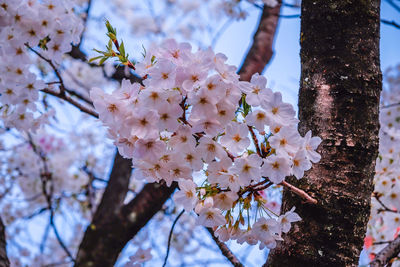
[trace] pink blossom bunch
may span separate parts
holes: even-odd
[[[365,241],[365,246],[371,258],[385,247],[388,243],[398,236],[400,229],[400,132],[400,107],[398,103],[400,102],[400,65],[395,68],[389,69],[386,74],[386,79],[390,88],[383,91],[381,104],[380,121],[381,127],[379,135],[379,155],[376,162],[374,182],[375,186],[371,204],[371,214]]]
[[[254,245],[260,241],[260,247],[274,247],[277,240],[281,240],[281,233],[289,231],[291,223],[301,219],[293,210],[281,215],[274,214],[264,205],[267,201],[259,192],[273,185],[278,185],[288,176],[293,175],[298,179],[302,178],[305,171],[311,168],[311,162],[319,162],[320,156],[315,150],[321,141],[320,137],[312,137],[310,130],[303,138],[297,130],[297,120],[292,106],[282,101],[281,93],[266,88],[266,78],[255,73],[250,82],[239,81],[235,66],[226,65],[227,58],[222,54],[215,54],[211,49],[198,51],[193,53],[190,45],[170,39],[148,51],[141,63],[136,64],[137,72],[144,77],[142,84],[124,80],[120,88],[109,94],[98,88],[93,88],[90,95],[100,119],[109,130],[109,134],[124,157],[131,158],[135,168],[134,177],[152,182],[165,181],[168,186],[177,181],[181,190],[174,195],[175,202],[189,212],[193,210],[198,214],[197,223],[204,226],[218,228],[216,232],[221,240],[236,239],[239,243],[246,242]],[[245,211],[249,213],[253,211],[256,223],[245,222],[244,215]],[[200,187],[193,175],[201,173],[203,178]],[[261,212],[266,214],[269,219],[255,215]],[[247,225],[247,229],[241,229],[238,224]]]
[[[2,117],[6,126],[22,130],[35,129],[46,121],[47,116],[38,116],[36,101],[39,99],[39,91],[47,86],[43,81],[37,79],[37,75],[33,73],[31,67],[32,61],[28,47],[34,48],[39,45],[41,49],[40,54],[56,65],[60,64],[63,54],[71,50],[71,43],[75,44],[79,42],[83,26],[80,18],[75,14],[69,1],[61,0],[46,0],[42,1],[32,0],[0,0],[0,56],[2,60],[0,66],[0,107]]]

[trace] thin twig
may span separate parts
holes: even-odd
[[[50,184],[50,192],[51,193],[47,192],[47,182],[51,181],[51,174],[49,171],[47,164],[46,158],[42,151],[39,151],[34,143],[32,138],[30,134],[28,132],[28,141],[30,144],[34,152],[39,156],[43,163],[44,172],[41,174],[42,190],[46,200],[48,208],[50,212],[50,216],[49,221],[58,242],[67,255],[71,260],[75,262],[75,260],[71,253],[61,238],[55,224],[54,219],[54,211],[52,205],[52,198],[54,187],[53,188],[53,183]]]
[[[84,112],[96,118],[98,118],[99,117],[98,113],[91,109],[86,107],[77,101],[65,94],[64,95],[60,95],[60,93],[54,91],[47,88],[43,89],[41,91],[46,93],[57,97],[64,100],[69,103],[76,107],[83,112]]]
[[[49,209],[48,207],[44,207],[27,216],[23,217],[23,219],[28,220],[32,219],[32,218],[36,217],[36,216],[41,214]]]
[[[293,18],[300,18],[300,14],[295,14],[289,15],[279,14],[279,17],[282,18],[292,19]]]
[[[373,245],[378,245],[387,244],[393,241],[392,239],[391,241],[387,241],[373,242]]]
[[[282,5],[286,7],[294,8],[298,9],[296,8],[300,8],[300,5],[295,4],[291,4],[284,2],[282,2]]]
[[[268,188],[274,184],[271,182],[268,183],[260,187],[253,189],[255,191],[259,191],[264,190]]]
[[[398,29],[400,29],[400,24],[399,24],[394,21],[390,21],[385,19],[381,19],[381,22],[384,24],[388,25],[393,26]]]
[[[51,66],[60,82],[60,95],[61,95],[65,94],[64,89],[65,89],[64,84],[64,82],[61,75],[60,74],[57,68],[54,64],[50,59],[48,59],[42,55],[37,51],[35,50],[26,43],[25,45],[29,50],[33,52],[38,56],[45,61]]]
[[[183,209],[178,215],[174,221],[171,228],[169,235],[168,240],[167,250],[163,265],[163,267],[165,267],[166,266],[169,254],[171,242],[173,231],[176,224],[180,217],[183,215],[184,211]]]
[[[317,204],[318,202],[317,200],[313,198],[304,191],[290,184],[285,181],[284,181],[280,184],[282,185],[288,188],[288,189],[302,198],[306,200],[307,203],[313,204]]]
[[[211,43],[211,47],[214,48],[216,43],[224,32],[225,32],[232,23],[233,21],[233,19],[228,19],[221,27],[216,33],[212,39]]]
[[[380,196],[378,194],[374,193],[373,196],[383,208],[384,209],[378,209],[378,213],[383,212],[388,212],[399,213],[399,211],[388,208],[382,201],[380,198]]]
[[[396,4],[391,0],[386,0],[387,3],[391,6],[397,11],[400,12],[400,6],[399,6]]]
[[[65,88],[65,92],[66,90],[70,95],[74,96],[90,105],[93,107],[93,103],[92,101],[81,94],[73,90],[72,90]]]
[[[400,105],[400,103],[391,103],[393,104],[389,104],[385,106],[382,106],[381,109],[388,108]]]
[[[84,106],[80,103],[69,96],[65,93],[67,91],[62,78],[58,70],[51,60],[48,59],[35,50],[27,44],[25,44],[27,48],[33,52],[38,56],[49,64],[53,69],[56,75],[59,80],[60,86],[59,85],[60,91],[61,92],[56,92],[47,88],[41,90],[41,91],[57,97],[66,101],[73,105],[82,111],[97,118],[98,118],[98,114],[94,111]],[[72,92],[69,89],[68,92]]]
[[[50,222],[46,227],[43,235],[42,241],[41,241],[39,250],[42,254],[44,252],[46,241],[47,241],[50,229]]]
[[[271,182],[266,178],[266,179],[256,184],[252,185],[250,185],[239,191],[239,197],[241,197],[246,193],[248,192],[253,193],[263,190],[264,190],[270,187],[270,186],[274,184]]]
[[[66,246],[61,238],[61,237],[56,227],[54,220],[54,211],[51,207],[50,212],[50,223],[55,234],[56,238],[58,241],[58,242],[63,249],[71,260],[74,262],[75,262],[75,260],[71,253]]]
[[[213,229],[206,227],[212,238],[215,242],[219,248],[222,254],[231,262],[233,266],[238,267],[242,267],[244,266],[239,260],[232,252],[227,246],[224,242],[222,242],[216,237],[214,232]]]
[[[5,189],[4,192],[0,194],[0,200],[4,198],[11,190],[13,186],[14,182],[15,181],[12,181],[10,186]]]
[[[83,39],[86,31],[88,18],[89,18],[89,14],[92,4],[92,0],[89,0],[87,4],[88,4],[86,9],[84,13],[85,15],[83,19],[84,30],[82,32],[80,37],[80,41],[78,45],[76,46],[79,48],[81,46],[82,42]]]
[[[72,90],[65,88],[66,91],[72,95],[73,95],[85,102],[92,106],[94,106],[93,105],[92,101],[74,90]],[[66,70],[65,71],[65,72],[73,81],[76,84],[80,87],[86,90],[86,91],[90,91],[90,88],[77,79],[70,71]]]
[[[51,82],[46,82],[47,85],[58,84],[60,84],[60,81],[55,81]]]

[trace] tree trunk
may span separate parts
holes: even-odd
[[[0,217],[0,267],[8,267],[10,264],[7,256],[6,247],[5,228],[1,218]]]
[[[322,158],[319,164],[314,165],[301,181],[290,181],[318,200],[318,205],[305,204],[298,198],[285,190],[283,197],[283,210],[287,210],[294,206],[302,219],[271,254],[265,266],[357,266],[369,215],[375,163],[378,152],[379,110],[379,98],[382,85],[381,78],[379,52],[380,22],[380,0],[303,0],[301,19],[301,59],[302,69],[299,97],[299,130],[304,135],[309,129],[316,135],[321,137],[323,141],[319,148]]]

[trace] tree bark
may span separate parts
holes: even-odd
[[[0,217],[0,267],[9,267],[10,265],[7,255],[6,248],[5,228],[5,227]]]
[[[378,152],[379,110],[379,99],[382,86],[379,54],[380,20],[380,0],[303,0],[301,10],[301,77],[299,97],[299,130],[304,135],[309,129],[323,140],[318,150],[322,156],[320,163],[314,165],[301,181],[289,181],[318,200],[316,205],[302,203],[301,199],[284,190],[282,210],[287,211],[294,205],[302,219],[270,255],[265,266],[357,266],[369,215],[375,163]]]

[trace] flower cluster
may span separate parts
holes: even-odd
[[[2,59],[0,66],[0,98],[2,117],[6,126],[22,130],[35,129],[46,120],[46,116],[34,116],[37,109],[36,101],[39,97],[39,90],[46,87],[45,83],[37,79],[31,68],[32,61],[28,49],[38,46],[41,48],[41,54],[55,64],[60,64],[63,54],[71,49],[71,43],[78,43],[83,29],[83,25],[80,18],[75,15],[70,2],[63,0],[46,0],[42,1],[30,0],[0,0],[0,55]]]
[[[18,247],[11,245],[9,250],[12,266],[43,266],[51,264],[58,260],[69,259],[64,250],[55,236],[50,234],[43,251],[32,245],[32,241],[38,234],[37,226],[32,232],[28,226],[37,224],[38,220],[47,220],[51,209],[54,214],[54,219],[62,234],[62,238],[73,255],[77,251],[87,224],[90,220],[100,201],[104,188],[107,183],[106,177],[109,170],[109,161],[114,152],[114,148],[109,142],[105,142],[104,133],[92,124],[86,120],[86,125],[76,127],[72,130],[67,132],[54,131],[49,126],[38,130],[36,134],[17,133],[13,131],[6,131],[1,134],[1,138],[6,141],[1,148],[0,153],[3,160],[0,166],[0,208],[2,212],[1,218],[7,226],[7,236],[9,244],[18,243]],[[69,226],[59,226],[62,220]],[[70,218],[68,214],[74,214]]]
[[[43,185],[44,179],[47,179],[47,191],[50,192],[50,185],[53,196],[59,196],[64,192],[78,192],[82,187],[88,183],[88,175],[83,171],[73,167],[77,157],[61,139],[41,131],[36,135],[32,136],[30,142],[25,144],[19,145],[14,147],[12,153],[8,158],[8,173],[14,175],[19,186],[26,199],[28,199],[43,194]],[[44,198],[38,198],[37,201],[44,201]]]
[[[303,138],[297,130],[297,120],[292,106],[282,101],[281,93],[266,88],[266,78],[255,73],[250,82],[239,81],[235,66],[226,65],[226,57],[222,54],[216,54],[210,49],[193,52],[189,44],[170,39],[147,51],[142,62],[136,64],[136,70],[143,78],[142,83],[131,84],[128,80],[123,81],[120,88],[109,94],[98,88],[93,88],[90,94],[100,119],[109,129],[109,134],[124,157],[132,158],[135,178],[155,182],[165,181],[169,185],[177,181],[181,190],[174,195],[175,204],[182,205],[186,211],[194,210],[198,215],[197,224],[218,228],[217,234],[221,240],[235,239],[240,243],[245,242],[271,248],[281,239],[281,233],[289,231],[291,222],[300,220],[294,209],[282,215],[274,214],[266,208],[263,190],[280,184],[288,176],[293,175],[298,179],[302,178],[305,171],[311,168],[311,162],[319,162],[320,156],[315,150],[321,141],[320,137],[312,137],[309,131]],[[251,223],[250,212],[256,221]],[[241,229],[239,225],[247,225],[247,229]],[[268,219],[263,217],[258,214],[266,214]]]
[[[388,70],[386,79],[389,86],[388,90],[384,90],[382,96],[380,118],[381,129],[379,135],[380,140],[379,145],[379,155],[376,161],[375,175],[374,180],[375,187],[372,200],[371,214],[365,244],[371,258],[391,241],[398,236],[400,229],[400,132],[400,65],[397,68]]]

